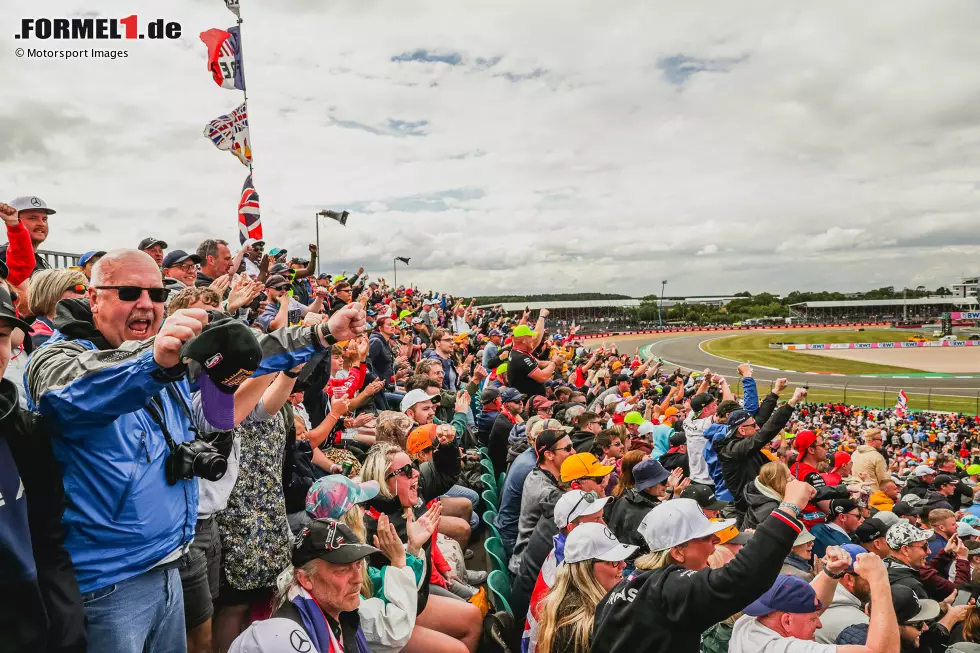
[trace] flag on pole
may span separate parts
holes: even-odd
[[[238,207],[238,219],[240,242],[244,243],[248,238],[259,240],[263,238],[260,218],[259,195],[252,184],[252,178],[250,174],[244,183]]]
[[[240,4],[239,0],[225,0],[226,7],[240,20]]]
[[[230,151],[246,166],[252,162],[246,104],[244,102],[230,114],[220,116],[206,125],[203,134],[210,139],[219,150]]]
[[[410,257],[395,257],[396,259],[397,260],[402,262],[407,265],[409,265]]]
[[[215,83],[224,88],[245,90],[242,62],[242,51],[239,27],[235,26],[224,30],[214,28],[201,33],[200,37],[208,49],[208,68],[212,73]]]
[[[899,391],[897,403],[895,409],[897,418],[906,418],[908,411],[908,398],[903,389]]]
[[[349,211],[338,211],[326,210],[319,213],[319,215],[330,218],[345,226],[349,215]]]

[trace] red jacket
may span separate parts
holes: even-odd
[[[15,226],[7,226],[7,234],[9,245],[7,250],[6,263],[8,270],[7,281],[14,286],[19,286],[28,279],[35,269],[36,263],[32,242],[26,226],[22,221]]]

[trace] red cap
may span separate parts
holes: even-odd
[[[795,449],[800,452],[804,452],[813,445],[817,437],[813,431],[808,430],[804,430],[797,433],[794,443]]]
[[[546,397],[540,395],[533,397],[532,404],[532,409],[536,411],[553,406],[555,402],[547,399]]]
[[[842,451],[838,451],[834,454],[833,465],[833,469],[837,469],[851,462],[851,456],[846,452]]]

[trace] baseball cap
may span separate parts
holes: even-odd
[[[956,477],[946,474],[939,474],[934,478],[933,486],[937,488],[947,484],[954,484],[958,483],[958,479]]]
[[[272,618],[253,622],[250,626],[235,639],[228,650],[228,653],[274,653],[282,651],[313,651],[314,647],[308,635],[302,627],[291,619],[281,618]]]
[[[632,407],[628,403],[623,402],[616,405],[615,412],[617,414],[624,414],[630,412]]]
[[[502,375],[507,374],[508,370],[508,363],[504,362],[497,367],[495,371],[498,376]]]
[[[752,416],[749,412],[743,409],[732,411],[728,418],[727,423],[730,432],[732,432],[751,418]]]
[[[555,524],[561,529],[567,527],[569,523],[580,517],[595,514],[603,510],[610,497],[599,497],[593,492],[586,492],[582,490],[571,490],[562,495],[555,504],[554,513]]]
[[[488,334],[488,337],[501,336],[503,336],[503,333],[498,329],[491,329]]]
[[[674,406],[670,406],[663,412],[662,417],[666,418],[669,417],[675,416],[679,414],[679,410]]]
[[[513,337],[536,337],[538,334],[525,324],[520,324],[514,329],[512,333]]]
[[[277,274],[274,274],[267,277],[265,285],[269,288],[276,290],[281,290],[288,287],[289,283],[285,277]]]
[[[555,402],[546,398],[545,396],[538,395],[533,398],[531,403],[532,409],[536,411],[544,409],[553,406]]]
[[[670,436],[668,440],[671,447],[677,447],[686,444],[687,440],[686,434],[683,432],[674,431]]]
[[[816,434],[812,431],[808,430],[804,430],[797,433],[793,447],[800,452],[805,451],[813,445],[817,438]]]
[[[148,248],[158,245],[163,249],[167,249],[169,247],[165,241],[152,237],[148,237],[141,240],[138,247],[139,250],[142,251]]]
[[[503,402],[517,402],[522,401],[523,397],[520,391],[514,388],[502,387],[499,390],[501,398]]]
[[[892,600],[898,624],[907,625],[931,620],[939,616],[941,610],[938,602],[930,599],[920,599],[910,587],[895,584],[891,586]]]
[[[55,210],[49,208],[45,202],[40,198],[36,196],[20,196],[10,201],[9,205],[18,211],[28,210],[41,211],[49,215],[56,214]]]
[[[797,536],[795,540],[793,545],[794,547],[814,541],[816,538],[804,527],[801,531]]]
[[[691,400],[691,410],[698,416],[707,406],[716,401],[715,397],[707,393],[702,393],[694,396]]]
[[[100,257],[106,255],[106,251],[94,250],[83,253],[80,257],[78,263],[78,267],[84,267],[92,258],[96,257]]]
[[[544,453],[550,449],[566,435],[563,431],[555,429],[544,429],[539,433],[535,439],[534,449],[538,460],[542,460]]]
[[[604,477],[613,471],[615,467],[611,465],[602,465],[594,454],[590,453],[577,453],[570,456],[562,463],[560,471],[562,481],[567,483],[579,479],[589,477]]]
[[[978,530],[969,524],[962,521],[957,523],[957,534],[960,538],[970,536],[975,537],[980,536],[980,530]]]
[[[971,476],[980,474],[980,464],[971,464],[966,469],[966,473]]]
[[[735,519],[727,519],[715,522],[708,520],[695,500],[678,498],[657,505],[644,516],[638,530],[652,552],[663,551],[690,541],[720,532],[735,524]],[[641,465],[657,461],[650,460],[639,463],[634,469],[634,476]]]
[[[866,544],[885,536],[888,529],[883,523],[876,518],[869,518],[862,523],[852,534],[852,538],[859,544]]]
[[[885,527],[884,529],[885,533],[889,527],[900,520],[900,516],[896,515],[893,511],[881,510],[874,514],[874,519],[881,523]]]
[[[654,427],[655,425],[651,422],[645,422],[640,425],[638,430],[638,434],[643,436],[648,435],[652,435],[654,431]]]
[[[407,393],[400,403],[400,408],[401,412],[404,412],[421,402],[432,401],[433,397],[424,390],[419,388],[417,388]]]
[[[903,501],[900,501],[895,503],[892,509],[891,513],[900,517],[912,515],[916,514],[916,508],[907,502]]]
[[[189,260],[196,264],[201,264],[201,259],[196,253],[190,254],[187,253],[183,250],[171,250],[164,258],[162,266],[164,268],[168,268],[186,261]],[[80,260],[79,264],[84,266],[84,263]]]
[[[711,487],[705,485],[691,484],[681,493],[680,497],[695,500],[703,509],[720,510],[729,505],[729,502],[720,500],[716,498],[714,491]]]
[[[219,430],[232,430],[235,426],[234,393],[243,382],[254,374],[262,359],[262,350],[253,331],[243,323],[230,317],[213,318],[204,328],[199,335],[183,344],[180,354],[180,359],[190,359],[200,365],[202,374],[197,377],[200,387],[202,408],[207,421]]]
[[[822,603],[816,598],[816,593],[809,583],[800,577],[787,574],[779,574],[774,584],[754,602],[743,609],[744,614],[755,617],[760,617],[776,612],[785,612],[797,614],[807,614],[815,612],[822,608]]]
[[[617,394],[612,394],[605,397],[603,401],[603,405],[607,407],[614,404],[618,404],[622,398]]]
[[[348,564],[377,553],[382,553],[379,549],[362,543],[348,526],[333,519],[316,519],[303,529],[298,537],[298,543],[292,554],[293,567],[300,567],[312,560],[321,559],[334,564]]]
[[[834,455],[832,468],[835,469],[839,468],[851,462],[851,456],[847,452],[841,451],[837,451]]]
[[[891,526],[886,533],[886,541],[890,549],[897,550],[906,545],[928,540],[933,536],[934,531],[930,529],[920,529],[903,520]]]
[[[640,491],[661,484],[669,477],[670,473],[666,471],[660,462],[654,458],[642,461],[633,467],[633,472],[635,483],[635,490]]]
[[[318,478],[310,487],[306,499],[306,511],[313,519],[338,519],[350,509],[354,504],[363,503],[377,496],[381,488],[377,481],[369,481],[358,483],[340,474],[335,474]]]
[[[622,544],[604,524],[594,523],[587,523],[578,526],[567,536],[564,549],[564,563],[571,564],[591,560],[599,560],[611,562],[623,561],[635,553],[639,547],[634,545]]]
[[[279,263],[272,265],[269,271],[269,275],[283,275],[291,271],[290,267],[284,263]]]
[[[850,566],[848,567],[848,571],[853,571],[853,565],[856,560],[858,555],[869,553],[864,547],[852,543],[842,544],[840,548],[847,552],[851,557],[852,561]]]
[[[924,498],[917,495],[909,493],[905,495],[901,496],[900,500],[906,503],[914,508],[918,507],[925,503]]]
[[[637,411],[631,411],[626,414],[624,419],[624,423],[628,424],[639,425],[643,424],[644,421],[641,413]]]
[[[937,472],[927,465],[917,465],[913,472],[916,477],[923,477],[927,475],[934,474]]]
[[[268,254],[270,257],[274,257],[283,254],[287,253],[287,249],[277,248],[273,248],[269,250]]]
[[[481,403],[484,405],[491,403],[501,396],[500,391],[496,388],[485,388],[481,394]]]
[[[409,454],[416,454],[427,448],[432,448],[436,435],[436,424],[426,424],[428,425],[419,426],[412,430],[407,439],[406,448]]]
[[[6,320],[11,326],[21,329],[25,335],[29,334],[31,330],[31,326],[25,321],[18,317],[9,292],[6,285],[0,284],[0,319]]]
[[[752,533],[741,531],[734,525],[716,533],[720,540],[719,544],[728,544],[743,545],[748,543],[752,536]],[[722,518],[715,518],[710,521],[720,521]]]
[[[842,498],[838,499],[833,499],[830,503],[830,511],[833,516],[831,519],[836,516],[850,512],[860,507],[860,504],[854,500],[849,498]]]

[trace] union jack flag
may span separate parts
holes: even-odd
[[[222,115],[208,123],[204,129],[204,135],[210,139],[219,150],[230,151],[246,166],[252,162],[246,104],[244,102],[230,114]]]
[[[238,207],[238,221],[240,242],[244,243],[248,238],[259,240],[263,238],[260,216],[259,195],[254,188],[251,175],[249,175],[244,183]]]
[[[897,417],[902,418],[906,417],[908,410],[908,398],[903,389],[899,391],[897,403],[895,409]]]

